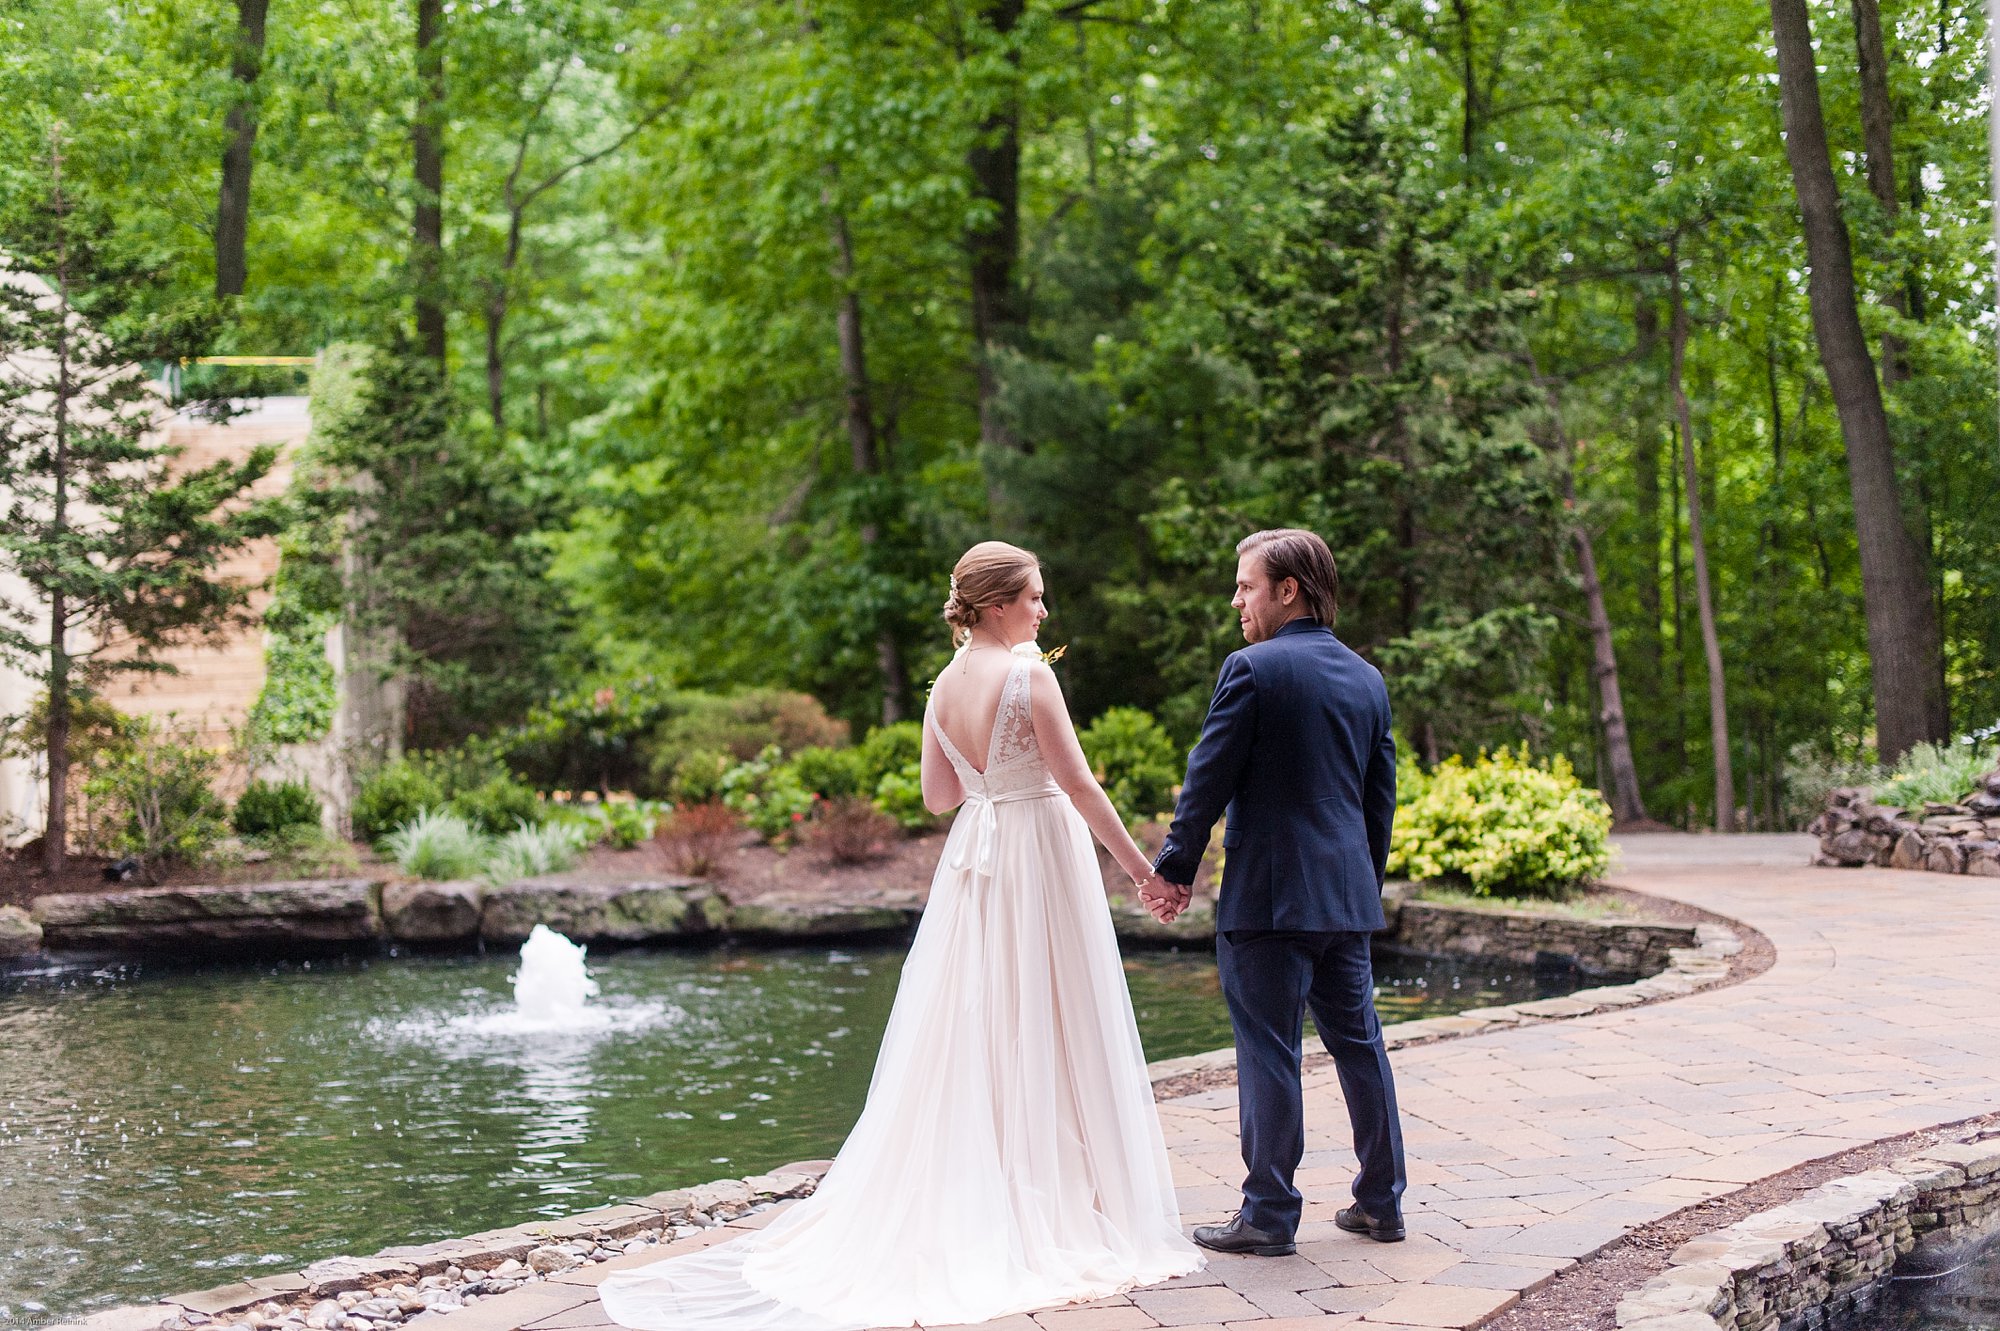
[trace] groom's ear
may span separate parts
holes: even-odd
[[[1278,596],[1281,604],[1289,606],[1298,599],[1300,592],[1300,583],[1295,577],[1287,577],[1281,581],[1278,587]]]

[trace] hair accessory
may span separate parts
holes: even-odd
[[[959,589],[956,577],[952,575],[949,580],[949,594],[955,598],[959,593]]]

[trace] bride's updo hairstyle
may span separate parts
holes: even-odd
[[[1038,558],[1030,552],[1002,541],[986,541],[969,548],[954,565],[949,598],[943,608],[943,619],[952,626],[954,645],[964,645],[986,608],[1009,603],[1028,586],[1031,574],[1041,568]]]

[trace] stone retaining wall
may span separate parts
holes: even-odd
[[[393,1331],[407,1322],[430,1322],[496,1295],[543,1282],[594,1283],[591,1267],[627,1253],[639,1252],[743,1219],[783,1200],[811,1195],[829,1163],[816,1161],[788,1165],[767,1174],[656,1193],[629,1203],[423,1245],[391,1247],[368,1257],[336,1256],[312,1263],[299,1272],[258,1276],[141,1305],[114,1308],[48,1331],[192,1331],[196,1328],[236,1331]]]
[[[1826,808],[1806,829],[1821,839],[1817,864],[1855,868],[1864,865],[2000,878],[2000,770],[1981,778],[1980,788],[1958,804],[1931,803],[1915,810],[1875,803],[1867,788],[1843,788],[1830,793]]]
[[[913,929],[923,910],[915,900],[843,902],[808,896],[731,901],[728,885],[690,879],[604,881],[560,876],[493,885],[473,881],[380,883],[367,879],[318,880],[231,887],[180,887],[44,896],[36,900],[31,917],[0,913],[0,959],[36,950],[182,953],[192,950],[259,952],[291,947],[380,946],[383,942],[438,948],[517,945],[540,923],[583,943],[620,945],[734,938],[770,941],[895,936]],[[1693,926],[1570,918],[1402,899],[1402,884],[1392,884],[1384,899],[1389,926],[1377,939],[1381,946],[1425,955],[1478,957],[1528,967],[1551,955],[1573,963],[1592,978],[1647,975],[1670,967],[1674,951],[1698,946]],[[1213,937],[1214,915],[1205,905],[1164,926],[1129,900],[1115,899],[1111,911],[1119,938],[1135,944],[1207,947]]]
[[[1385,902],[1391,912],[1390,929],[1377,939],[1386,945],[1422,955],[1489,958],[1527,967],[1550,955],[1573,961],[1585,974],[1595,977],[1648,975],[1667,968],[1673,951],[1697,946],[1695,926],[1555,916],[1495,908],[1452,905],[1415,899]]]
[[[1879,1169],[1829,1182],[1802,1198],[1688,1242],[1673,1254],[1671,1268],[1624,1299],[1617,1308],[1617,1325],[1627,1331],[1783,1331],[1823,1324],[1827,1316],[1869,1301],[1899,1259],[1925,1240],[1940,1242],[1991,1231],[2000,1221],[2000,1139],[1938,1145]]]

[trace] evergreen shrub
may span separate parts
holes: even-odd
[[[322,814],[320,802],[307,783],[295,781],[269,782],[260,779],[251,781],[237,801],[231,813],[231,823],[238,834],[247,837],[266,836],[294,826],[319,826]]]
[[[1581,784],[1564,756],[1539,764],[1525,752],[1503,748],[1470,764],[1456,755],[1434,768],[1413,800],[1398,809],[1391,844],[1388,872],[1413,878],[1464,882],[1478,895],[1555,896],[1600,876],[1609,865],[1611,813],[1600,793]]]
[[[425,765],[406,757],[392,760],[363,775],[358,784],[350,810],[353,832],[356,837],[371,844],[380,843],[426,810],[441,807],[447,797],[442,783]]]
[[[1128,824],[1146,821],[1173,808],[1173,788],[1184,773],[1184,758],[1164,729],[1144,710],[1132,707],[1110,707],[1077,736],[1095,776]]]

